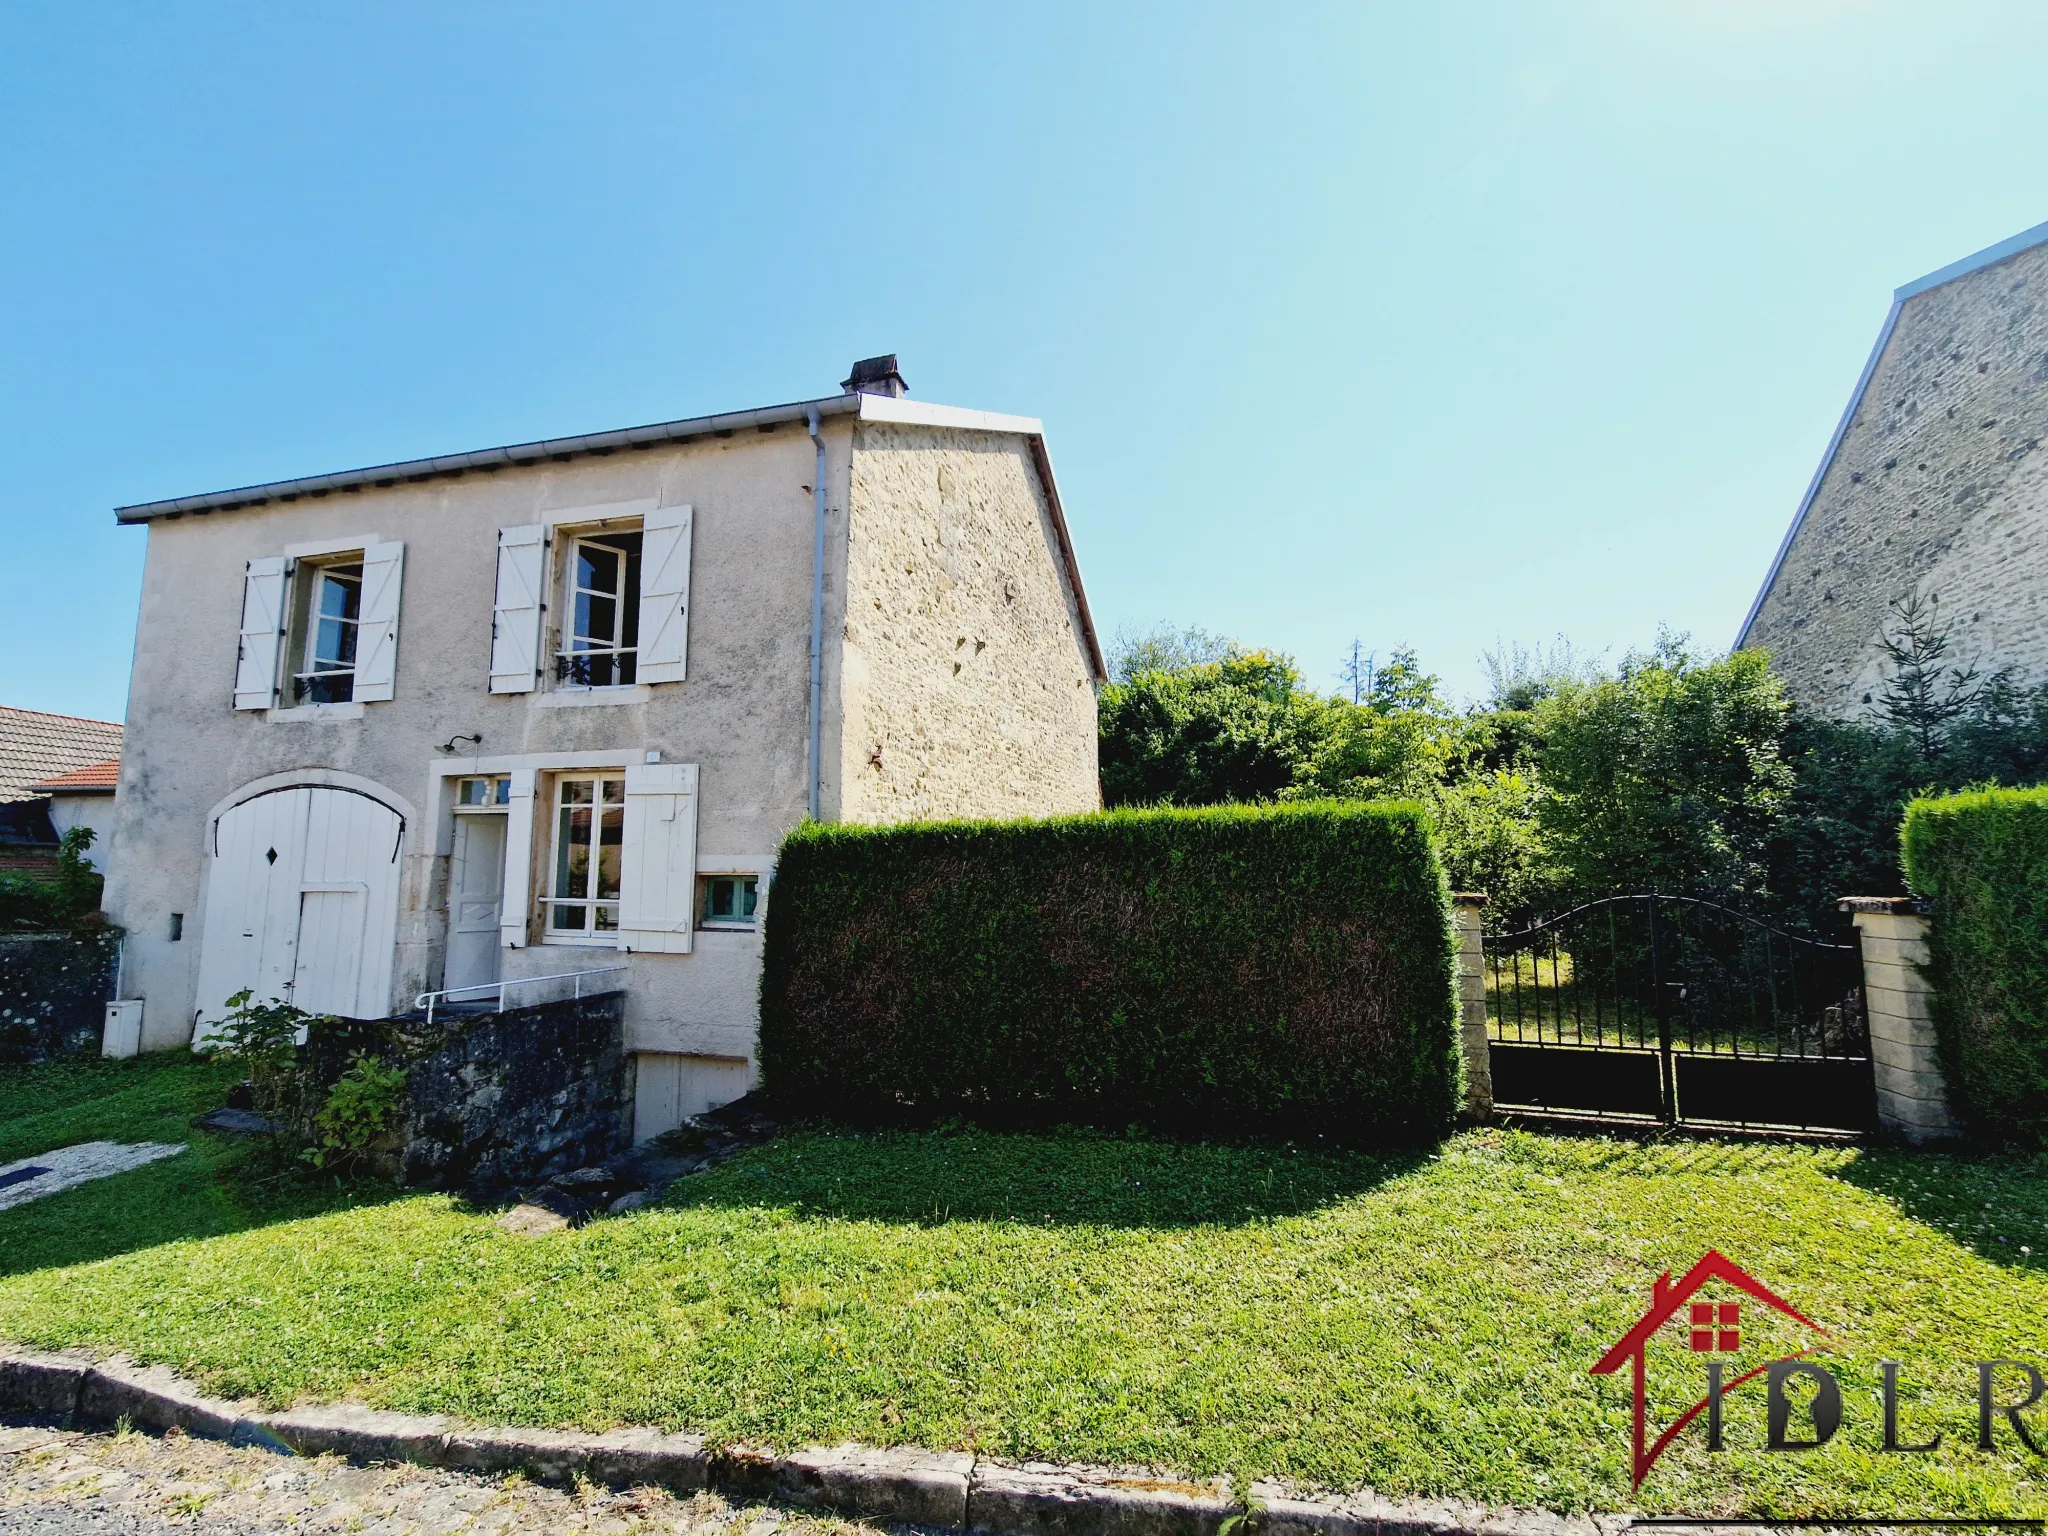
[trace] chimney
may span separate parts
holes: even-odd
[[[896,354],[888,354],[858,361],[853,364],[849,377],[842,382],[842,391],[847,394],[868,393],[892,397],[901,397],[907,394],[907,384],[898,370]]]

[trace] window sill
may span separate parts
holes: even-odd
[[[616,952],[620,946],[613,940],[595,940],[587,936],[566,934],[558,935],[543,935],[539,942],[542,946],[573,948]]]
[[[652,698],[651,685],[634,684],[617,686],[584,688],[564,687],[536,694],[533,701],[536,707],[550,708],[598,707],[646,703]]]
[[[696,931],[702,933],[722,933],[751,935],[758,934],[760,930],[758,923],[735,923],[701,922],[697,926]]]
[[[363,718],[365,705],[361,700],[345,703],[313,704],[269,708],[265,714],[266,721],[281,722],[316,720],[354,720]]]

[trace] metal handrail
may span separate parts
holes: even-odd
[[[420,993],[415,1000],[414,1009],[424,1009],[427,1023],[432,1024],[436,1000],[449,1000],[461,993],[487,993],[495,991],[497,995],[496,1011],[505,1012],[505,993],[509,987],[540,982],[572,979],[575,984],[571,999],[580,1000],[583,977],[627,971],[629,966],[622,964],[591,969],[529,977],[509,978],[494,982]]]

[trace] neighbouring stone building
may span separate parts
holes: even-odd
[[[123,732],[121,724],[0,706],[0,871],[44,879],[55,873],[60,835],[77,825],[91,825],[99,840],[86,857],[104,872],[106,867],[107,837]]]
[[[577,989],[622,989],[640,1139],[741,1094],[754,1080],[760,933],[781,837],[808,814],[838,820],[1040,815],[1097,808],[1095,687],[1105,674],[1039,421],[910,401],[891,357],[860,364],[838,396],[123,507],[149,537],[106,910],[127,931],[120,997],[140,1001],[143,1048],[183,1047],[243,988],[344,1017],[379,1018],[447,987],[516,1007],[548,996],[537,979],[578,972]]]
[[[2048,683],[2048,456],[2039,451],[2048,429],[2048,224],[2043,224],[1898,289],[1877,343],[1736,643],[1768,649],[1797,701],[1841,719],[1866,711],[1884,677],[1881,638],[1895,601],[1914,595],[1933,606],[1953,636],[1951,657],[1989,672],[2008,667],[2022,684]]]

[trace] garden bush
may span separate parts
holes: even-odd
[[[1904,866],[1914,891],[1932,902],[1929,944],[1937,1041],[1953,1105],[1978,1137],[2039,1147],[2048,1141],[2048,785],[2029,789],[1985,789],[1911,803],[1903,829]]]
[[[1426,1141],[1450,1125],[1462,1094],[1445,885],[1420,808],[1406,805],[1312,805],[1114,812],[1046,821],[800,827],[783,845],[766,921],[761,1049],[767,1089],[791,1109],[860,1118],[1145,1124],[1183,1134],[1264,1131],[1384,1143]]]

